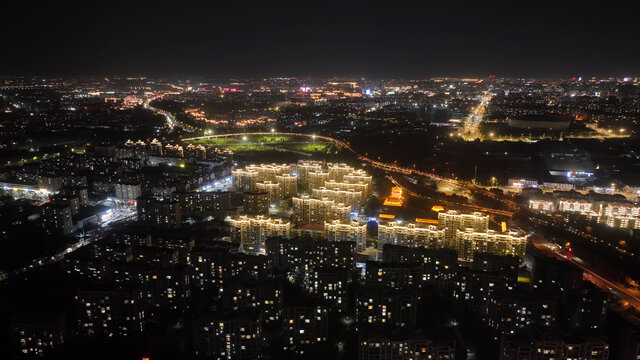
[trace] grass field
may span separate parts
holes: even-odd
[[[298,151],[309,152],[327,152],[333,149],[333,144],[324,142],[320,143],[316,142],[312,143],[302,144],[296,144],[293,148]]]
[[[233,142],[236,140],[233,138],[208,138],[206,139],[198,139],[190,141],[189,142],[194,144],[201,145],[209,145],[228,144]]]
[[[256,135],[252,136],[241,136],[197,139],[187,142],[200,145],[208,145],[230,150],[234,152],[269,151],[276,147],[283,150],[289,150],[310,153],[326,153],[331,152],[335,148],[332,143],[320,140],[312,139],[308,137],[291,135],[279,135],[275,136],[263,135]]]

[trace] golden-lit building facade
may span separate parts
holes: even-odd
[[[269,237],[276,236],[289,237],[291,233],[291,223],[282,219],[265,217],[260,215],[256,216],[250,216],[244,215],[230,219],[231,233],[231,237],[232,241],[240,243],[240,249],[245,252],[250,253],[264,253],[264,241]]]
[[[612,216],[625,216],[640,217],[640,207],[617,204],[600,204],[600,209],[599,211],[601,215]]]
[[[355,170],[354,168],[343,163],[328,163],[327,168],[330,175],[330,179],[337,181],[343,181],[345,175],[349,174]]]
[[[558,202],[557,210],[561,212],[569,212],[588,213],[594,211],[593,207],[593,203],[585,201],[562,200]]]
[[[250,192],[257,191],[257,187],[256,185],[259,181],[259,174],[256,170],[237,169],[233,169],[232,173],[234,185],[239,191]]]
[[[489,253],[497,255],[514,255],[522,258],[524,257],[527,241],[527,236],[514,231],[506,233],[499,233],[492,230],[481,232],[477,232],[469,228],[466,230],[457,230],[454,249],[458,252],[459,259],[472,262],[474,254],[478,252]]]
[[[547,212],[553,212],[555,208],[555,205],[553,201],[533,199],[529,201],[529,208],[533,210]]]
[[[365,223],[352,222],[344,223],[339,220],[334,220],[330,222],[325,222],[324,226],[325,232],[325,239],[329,241],[355,241],[357,245],[357,251],[362,251],[365,249],[367,229]]]
[[[472,214],[463,214],[454,210],[450,210],[446,212],[438,212],[438,229],[444,229],[444,235],[445,247],[455,248],[455,240],[457,235],[457,231],[466,231],[467,229],[471,229],[475,232],[480,233],[488,232],[489,220],[489,216],[476,211]]]
[[[312,191],[312,196],[319,198],[328,198],[336,202],[351,206],[355,209],[359,208],[363,204],[362,199],[362,192],[353,189],[347,190],[343,190],[336,188],[330,188],[323,187],[319,188],[314,188]]]
[[[292,197],[297,195],[297,185],[298,181],[297,176],[288,174],[275,175],[276,181],[280,186],[280,193],[281,199]]]
[[[305,185],[309,187],[309,180],[310,182],[309,173],[312,172],[321,172],[323,169],[323,163],[319,161],[301,160],[296,164],[296,174],[300,182]]]
[[[287,164],[259,164],[257,165],[253,164],[245,166],[245,170],[250,171],[254,171],[258,172],[258,181],[269,181],[276,182],[276,175],[291,174],[291,165]]]
[[[282,199],[297,195],[297,177],[291,174],[291,165],[285,164],[260,164],[258,165],[249,165],[242,169],[235,169],[231,171],[234,178],[234,184],[239,191],[250,192],[268,192],[270,195],[270,203],[279,203]]]
[[[343,181],[347,183],[361,183],[366,184],[366,189],[365,194],[367,197],[371,195],[372,191],[372,176],[368,175],[365,170],[359,169],[360,170],[355,170],[348,174],[344,176]]]
[[[269,194],[269,200],[270,204],[278,204],[281,199],[281,187],[279,183],[269,181],[259,182],[255,185],[258,192],[263,192]]]
[[[322,224],[334,220],[339,220],[345,222],[349,221],[351,207],[340,203],[337,203],[333,200],[326,198],[317,198],[306,195],[302,195],[297,197],[292,198],[293,209],[293,213],[292,217],[295,224]]]
[[[176,145],[167,144],[165,147],[164,151],[164,155],[168,157],[184,157],[184,153],[183,148],[182,146],[176,144]]]
[[[329,180],[325,182],[325,188],[332,189],[336,189],[344,191],[356,191],[360,192],[361,203],[364,203],[371,191],[370,185],[364,182],[348,182],[345,180],[341,181]]]
[[[326,181],[330,180],[330,174],[328,171],[322,170],[318,170],[320,171],[310,171],[308,174],[308,179],[309,177],[308,184],[309,188],[312,189],[324,187]]]
[[[382,250],[385,244],[399,245],[413,247],[419,247],[440,248],[444,247],[444,239],[445,233],[444,229],[439,229],[435,226],[431,225],[427,226],[419,226],[413,223],[405,224],[401,224],[397,222],[391,222],[387,223],[378,223],[378,249]]]

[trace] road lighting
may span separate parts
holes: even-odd
[[[271,133],[274,133],[275,131],[275,129],[273,128],[271,128]]]
[[[247,139],[247,136],[243,136],[242,139],[244,141],[248,140]]]

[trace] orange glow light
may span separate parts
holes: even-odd
[[[415,218],[415,221],[419,223],[433,224],[436,225],[438,224],[438,220],[433,219],[421,218]]]
[[[391,206],[398,207],[403,205],[404,201],[402,188],[396,186],[391,189],[391,195],[385,199],[385,200],[383,204],[385,206]]]

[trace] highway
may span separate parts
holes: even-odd
[[[482,97],[481,103],[476,107],[474,109],[464,122],[462,127],[459,131],[458,135],[462,137],[466,141],[473,141],[477,139],[483,139],[483,136],[479,129],[479,125],[481,124],[483,115],[486,109],[486,107],[491,99],[491,95],[487,95]]]
[[[446,205],[465,208],[471,211],[476,211],[488,213],[509,217],[509,218],[513,216],[513,212],[506,211],[488,208],[475,205],[471,204],[458,203],[454,203],[439,199],[436,201],[442,205]],[[413,196],[427,200],[431,201],[435,200],[428,196],[417,193],[407,188],[398,182],[397,180],[390,176],[386,176],[394,185],[402,188],[404,192]]]
[[[168,92],[149,98],[143,103],[143,107],[165,117],[168,127],[173,130],[175,127],[179,126],[179,124],[171,113],[154,107],[150,105],[151,102],[162,98],[167,95],[171,95],[180,94],[179,92]]]
[[[640,291],[626,286],[625,284],[618,280],[609,278],[596,272],[592,269],[588,267],[586,263],[560,247],[545,240],[538,236],[532,236],[531,241],[534,246],[548,255],[567,261],[578,268],[584,273],[584,277],[595,285],[602,289],[605,293],[609,293],[618,299],[624,301],[629,305],[640,311]]]
[[[92,230],[86,233],[73,244],[53,255],[35,259],[32,263],[21,268],[7,273],[7,276],[1,280],[6,280],[26,272],[43,266],[50,265],[62,260],[68,255],[87,245],[94,243],[107,237],[111,232],[119,230],[126,226],[131,222],[137,220],[137,216],[136,212],[131,214],[125,215],[112,219],[108,222],[102,224],[102,227]]]

